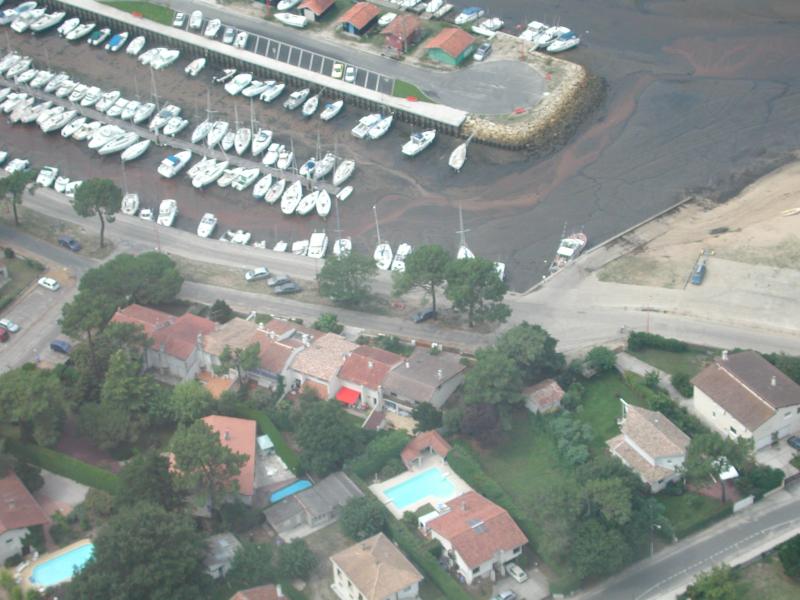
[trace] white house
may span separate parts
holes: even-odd
[[[333,571],[333,583],[330,589],[342,600],[415,600],[419,598],[419,584],[423,579],[422,575],[403,554],[382,532],[330,557]]]
[[[382,398],[382,384],[391,369],[403,362],[404,358],[398,354],[370,346],[360,346],[349,353],[339,372],[339,381],[341,385],[336,394],[336,399],[347,405],[359,404],[374,408],[380,407]]]
[[[468,585],[476,579],[490,576],[495,567],[503,574],[504,565],[520,555],[523,547],[529,540],[505,510],[472,490],[447,502],[445,507],[438,507],[439,516],[431,518],[427,514],[420,518],[420,526],[424,533],[439,541],[442,545],[451,566],[455,567],[460,575]]]
[[[660,492],[669,482],[680,479],[679,468],[685,460],[690,438],[661,413],[629,404],[622,399],[623,416],[620,420],[621,434],[607,441],[610,452],[639,475],[642,481],[648,485],[653,493]]]
[[[39,505],[15,473],[12,471],[0,480],[0,564],[4,563],[7,559],[21,553],[23,548],[22,540],[28,535],[30,527],[46,524],[50,521]]]
[[[800,387],[793,381],[756,352],[747,351],[730,354],[726,351],[714,363],[703,370],[692,381],[694,388],[693,400],[695,412],[705,423],[725,436],[751,438],[756,449],[762,448],[800,430]]]

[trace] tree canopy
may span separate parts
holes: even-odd
[[[14,217],[15,225],[19,225],[18,211],[17,206],[22,204],[22,197],[26,188],[36,177],[36,171],[29,170],[27,171],[17,171],[3,178],[0,178],[0,197],[6,200],[10,203]]]
[[[356,252],[351,252],[344,256],[337,257],[331,256],[326,259],[322,268],[317,276],[319,291],[322,296],[331,298],[335,303],[344,306],[358,306],[367,302],[371,296],[371,284],[377,273],[377,266],[372,258]]]
[[[610,349],[604,346],[596,346],[587,353],[586,359],[586,363],[593,368],[600,372],[605,372],[614,369],[616,365],[616,354]]]
[[[275,581],[276,574],[273,565],[273,553],[271,544],[246,542],[236,551],[230,569],[224,578],[229,589],[233,591],[247,589]]]
[[[506,413],[510,407],[520,404],[524,399],[521,393],[523,386],[523,377],[517,363],[510,357],[496,347],[489,347],[476,351],[476,364],[466,372],[464,381],[463,394],[465,402],[469,404],[492,404],[497,405],[501,413]]]
[[[393,292],[398,295],[418,287],[431,296],[433,310],[436,311],[437,304],[436,299],[436,290],[445,283],[448,266],[454,260],[445,249],[438,245],[424,245],[415,249],[413,253],[405,259],[405,271],[393,273]]]
[[[308,546],[305,540],[301,539],[296,539],[287,544],[284,544],[278,547],[277,558],[277,569],[281,576],[291,579],[300,579],[307,580],[317,563],[317,559]]]
[[[152,305],[169,303],[176,298],[183,283],[183,279],[174,262],[169,256],[156,252],[147,252],[136,256],[121,254],[86,273],[80,280],[79,291],[94,294],[106,294],[116,307],[123,307],[133,303]]]
[[[108,179],[94,178],[85,181],[78,187],[72,200],[72,206],[78,215],[84,217],[98,216],[101,225],[100,232],[100,247],[104,247],[104,233],[106,220],[119,212],[121,207],[122,191],[114,182]]]
[[[728,565],[723,564],[714,567],[710,570],[699,574],[681,597],[690,600],[730,600],[739,597],[737,584],[738,578],[736,572]]]
[[[40,369],[33,363],[29,363],[0,375],[0,421],[19,424],[23,439],[32,439],[40,445],[50,446],[58,442],[65,413],[64,389],[56,373],[50,370]]]
[[[778,555],[786,575],[796,580],[800,580],[800,535],[796,535],[780,545],[778,551]]]
[[[135,456],[125,464],[119,474],[119,485],[114,500],[115,506],[121,508],[134,505],[139,502],[149,502],[170,511],[178,510],[184,504],[184,494],[176,488],[169,470],[169,459],[155,450],[149,450]]]
[[[304,468],[320,476],[326,475],[340,468],[346,460],[358,454],[363,445],[362,430],[354,425],[343,410],[335,402],[310,401],[304,407],[295,434],[295,439],[301,448],[301,463]]]
[[[430,403],[422,402],[415,405],[412,411],[412,418],[416,421],[415,432],[416,433],[437,429],[442,426],[442,412]]]
[[[326,312],[321,314],[312,326],[315,329],[324,332],[329,332],[338,334],[343,331],[344,327],[338,320],[338,316],[334,313]]]
[[[217,299],[210,308],[209,313],[209,318],[214,321],[220,323],[225,323],[231,320],[235,315],[233,309],[222,299]]]
[[[166,404],[168,414],[170,419],[177,423],[187,425],[208,414],[213,401],[213,396],[203,384],[197,380],[187,380],[174,386]]]
[[[564,355],[556,351],[557,340],[539,325],[532,325],[526,322],[522,323],[511,328],[497,338],[495,345],[498,349],[516,362],[523,373],[525,384],[531,384],[536,383],[547,377],[553,377],[564,368],[565,362]]]
[[[386,524],[386,510],[375,497],[369,495],[350,499],[342,508],[339,519],[341,528],[344,534],[355,541],[360,541],[373,536],[382,531]]]
[[[261,350],[259,342],[256,342],[244,348],[232,348],[226,345],[219,357],[220,364],[214,368],[215,374],[220,375],[226,374],[229,370],[234,369],[237,374],[237,382],[242,383],[246,381],[248,372],[256,369],[260,364],[260,354]]]
[[[493,262],[483,258],[477,257],[471,259],[453,260],[446,266],[446,276],[447,286],[445,290],[445,295],[451,302],[454,310],[466,313],[470,328],[477,322],[489,321],[505,322],[510,315],[510,308],[502,302],[508,288],[498,275]]]
[[[747,463],[751,461],[753,444],[752,439],[742,438],[733,439],[725,438],[714,432],[694,436],[687,450],[687,454],[682,468],[687,479],[691,482],[701,485],[706,485],[714,480],[718,480],[721,488],[722,501],[725,502],[726,496],[726,488],[723,481],[719,477],[720,472],[724,471],[728,465],[735,467],[741,472]]]

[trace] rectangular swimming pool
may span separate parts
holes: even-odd
[[[49,587],[68,580],[72,578],[76,569],[79,570],[88,562],[92,555],[93,551],[93,544],[89,542],[85,544],[74,548],[65,553],[44,562],[34,567],[32,574],[29,581],[36,586]]]
[[[434,497],[433,503],[450,501],[455,491],[455,485],[447,478],[447,474],[438,467],[433,467],[423,471],[401,483],[394,486],[383,492],[391,501],[397,509],[401,510],[429,496]]]

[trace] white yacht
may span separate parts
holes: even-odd
[[[200,189],[217,181],[228,167],[229,162],[224,160],[219,162],[214,161],[209,164],[208,168],[193,178],[192,184],[196,189]]]
[[[192,143],[196,144],[207,137],[213,125],[213,122],[207,119],[206,119],[195,127],[190,137]]]
[[[245,168],[240,171],[233,180],[231,184],[232,188],[238,191],[243,191],[249,187],[256,180],[260,174],[260,170],[257,168],[251,168],[247,169]]]
[[[95,150],[100,148],[110,141],[125,133],[124,129],[112,124],[104,125],[94,133],[88,143],[88,147]]]
[[[84,124],[79,128],[72,134],[72,138],[77,141],[83,141],[91,138],[97,130],[98,130],[102,127],[103,123],[99,121],[93,121]]]
[[[149,125],[149,129],[157,132],[166,125],[168,121],[174,117],[180,116],[181,110],[177,105],[168,104],[163,108],[154,116]]]
[[[65,21],[58,27],[57,32],[59,36],[64,37],[80,25],[80,18],[70,18]]]
[[[329,194],[326,190],[322,189],[318,193],[315,206],[317,213],[321,218],[325,219],[330,213],[331,208],[332,204],[331,199]]]
[[[261,178],[255,183],[252,194],[254,198],[258,199],[262,199],[273,185],[273,178],[271,174],[267,174]]]
[[[165,125],[163,129],[163,134],[170,137],[174,137],[189,125],[188,119],[184,119],[178,116],[174,116]]]
[[[310,93],[310,88],[305,88],[303,89],[294,91],[290,94],[289,98],[285,101],[283,105],[286,109],[290,110],[294,110],[304,103],[308,97]]]
[[[413,157],[417,155],[427,148],[435,140],[436,134],[436,130],[427,130],[427,131],[412,133],[409,139],[402,147],[402,153],[406,156]]]
[[[108,155],[123,151],[140,141],[140,138],[138,134],[134,132],[127,132],[109,141],[104,145],[98,149],[98,155]]]
[[[241,96],[248,98],[253,98],[259,95],[265,91],[272,85],[276,82],[272,81],[266,81],[252,80],[250,84],[246,88],[241,91]]]
[[[243,90],[249,86],[253,79],[252,73],[240,73],[224,85],[225,91],[229,94],[234,96],[238,94]]]
[[[81,39],[92,33],[96,27],[96,23],[84,23],[79,25],[65,35],[65,39],[69,41],[76,41]]]
[[[299,181],[295,181],[285,190],[281,198],[281,210],[283,214],[288,215],[293,214],[302,198],[303,190],[302,185]]]
[[[122,113],[129,102],[126,98],[120,98],[106,111],[106,115],[113,118],[121,118]]]
[[[55,181],[58,175],[59,170],[57,167],[47,166],[43,166],[39,171],[38,175],[37,173],[36,183],[44,187],[50,187]]]
[[[127,121],[132,120],[136,112],[139,108],[141,106],[141,102],[137,100],[130,100],[125,106],[120,115],[120,119]]]
[[[294,157],[293,151],[284,147],[282,151],[278,155],[276,165],[278,169],[285,170],[291,167],[293,163]]]
[[[251,152],[254,157],[258,156],[266,150],[270,145],[272,140],[273,134],[271,130],[263,129],[258,129],[252,137]]]
[[[192,153],[188,149],[168,156],[163,159],[157,169],[158,174],[166,178],[171,178],[180,173],[181,171],[192,158]]]
[[[351,131],[352,135],[359,139],[364,139],[371,128],[383,119],[382,115],[378,113],[374,113],[362,117],[357,124]]]
[[[307,256],[311,258],[323,258],[327,252],[329,239],[324,231],[322,232],[316,232],[312,233],[309,239],[308,244]]]
[[[148,102],[141,105],[136,111],[132,119],[134,124],[139,124],[150,118],[156,108],[155,104],[151,102]]]
[[[328,151],[323,158],[317,161],[311,174],[315,180],[320,180],[327,176],[333,169],[335,165],[336,159],[334,154]]]
[[[210,238],[213,234],[218,222],[217,217],[212,213],[205,213],[198,224],[197,231],[197,235],[202,238]]]
[[[391,265],[391,271],[404,272],[405,270],[405,261],[414,249],[409,243],[401,243],[398,247],[397,251]]]
[[[332,181],[335,186],[340,186],[352,176],[355,168],[355,160],[347,159],[338,164],[340,165],[335,169]]]
[[[167,227],[171,227],[173,225],[178,213],[178,209],[176,201],[173,199],[165,199],[160,202],[157,224]]]
[[[145,139],[133,144],[122,152],[121,157],[122,162],[127,162],[141,157],[147,150],[151,144],[151,140]]]
[[[372,140],[377,140],[387,133],[393,122],[393,115],[388,115],[379,121],[368,130],[367,137]]]
[[[286,180],[282,178],[272,184],[269,189],[265,194],[264,199],[267,204],[273,204],[279,199],[280,199],[284,192],[286,187]]]
[[[95,109],[100,112],[105,113],[112,107],[121,96],[121,92],[117,90],[114,90],[103,93],[100,98],[95,105]]]
[[[140,202],[138,194],[134,193],[127,193],[122,198],[120,211],[124,214],[130,216],[135,216],[139,209]]]
[[[65,125],[61,130],[61,136],[65,138],[69,138],[73,136],[73,134],[86,124],[87,120],[85,117],[77,117]]]
[[[283,83],[271,82],[274,84],[270,86],[264,91],[260,94],[259,98],[265,103],[269,103],[275,100],[284,90],[287,84]]]
[[[341,99],[331,103],[326,103],[322,110],[320,114],[320,119],[324,121],[330,121],[340,113],[344,105],[344,101]]]
[[[247,127],[243,127],[236,130],[234,141],[234,149],[239,156],[243,155],[245,151],[249,148],[252,140],[252,130]]]

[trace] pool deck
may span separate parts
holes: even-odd
[[[404,513],[408,511],[415,511],[426,503],[435,506],[440,503],[446,502],[471,490],[469,486],[457,475],[447,463],[438,456],[432,456],[426,458],[421,465],[383,482],[370,485],[370,489],[375,495],[397,519],[401,519]],[[454,492],[447,497],[426,495],[415,502],[400,509],[395,506],[391,500],[384,492],[389,489],[410,479],[431,468],[439,468],[454,485]]]
[[[29,580],[32,577],[34,568],[39,565],[47,561],[67,553],[77,548],[92,542],[91,538],[84,538],[68,545],[53,552],[42,555],[37,559],[24,568],[18,576],[18,582],[24,590],[30,588],[40,590],[45,588],[38,586]]]

